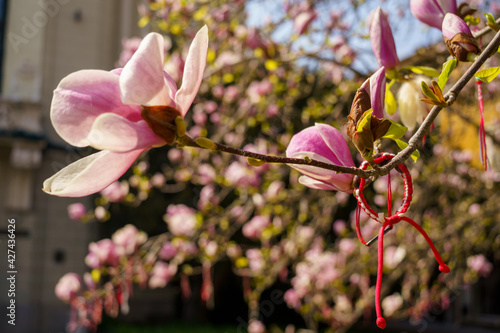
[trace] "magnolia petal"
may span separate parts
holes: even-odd
[[[340,132],[335,128],[329,125],[325,124],[316,123],[315,126],[324,141],[343,166],[354,167],[355,165],[353,159],[346,141]]]
[[[368,78],[368,79],[364,81],[364,82],[361,86],[360,88],[363,88],[368,94],[369,97],[370,95],[370,78]]]
[[[115,113],[132,121],[137,121],[141,119],[141,111],[140,107],[134,106],[128,106],[121,103],[119,85],[119,76],[110,72],[98,70],[83,70],[71,74],[62,79],[55,91],[51,106],[50,117],[55,130],[65,141],[74,146],[81,147],[86,146],[86,138],[96,117],[103,113]]]
[[[175,106],[171,97],[171,92],[165,81],[163,68],[164,64],[164,39],[159,33],[150,33],[144,38],[139,47],[130,60],[124,67],[121,73],[119,82],[121,91],[121,100],[126,104],[144,105],[148,106],[161,105]]]
[[[100,150],[108,150],[116,152],[124,152],[139,149],[149,148],[156,146],[164,145],[166,141],[155,135],[149,126],[146,121],[142,120],[138,122],[132,122],[115,114],[107,113],[97,117],[87,138],[89,145]]]
[[[113,182],[123,175],[141,153],[147,149],[139,149],[124,153],[117,153],[109,151],[102,151],[83,158],[69,165],[61,170],[43,182],[43,191],[49,194],[64,197],[81,197],[96,193],[107,187]]]
[[[451,13],[447,13],[444,18],[442,24],[442,29],[443,37],[450,39],[454,37],[456,34],[463,33],[467,34],[472,36],[472,32],[466,22],[457,15]]]
[[[323,157],[327,162],[331,164],[342,165],[342,163],[333,152],[331,148],[326,144],[323,138],[319,132],[317,126],[311,126],[295,134],[292,138],[287,148],[286,153],[288,157],[293,154],[300,152],[311,152]],[[341,140],[345,141],[344,139]]]
[[[375,11],[370,27],[370,38],[373,51],[380,66],[384,66],[389,69],[393,68],[398,65],[399,61],[392,32],[386,15],[379,6]]]
[[[120,76],[123,70],[123,68],[116,68],[110,71],[110,72],[119,76]]]
[[[330,184],[336,187],[341,191],[348,192],[352,191],[352,182],[355,175],[349,174],[338,174],[331,170],[321,168],[313,166],[307,165],[303,165],[289,164],[289,166],[294,168],[303,174],[319,181],[322,181]],[[297,152],[288,157],[303,159],[307,156],[311,159],[317,160],[325,163],[332,164],[329,160],[317,154],[309,152]]]
[[[410,9],[414,17],[424,23],[441,30],[443,19],[446,13],[451,13],[456,14],[457,8],[457,0],[410,0]]]
[[[426,105],[419,100],[424,97],[421,89],[419,83],[422,79],[421,77],[417,77],[412,81],[407,81],[402,84],[398,92],[397,97],[400,119],[403,125],[407,127],[409,131],[413,131],[415,128],[418,121],[420,124],[427,114]]]
[[[371,104],[373,112],[372,114],[380,119],[384,118],[384,111],[383,113],[384,108],[386,87],[385,67],[382,67],[371,76],[370,81],[370,96]]]
[[[310,188],[324,190],[329,190],[338,191],[339,189],[332,184],[329,184],[312,178],[307,176],[300,176],[298,180],[300,184],[301,184]]]
[[[182,116],[184,117],[195,98],[201,84],[206,63],[208,44],[208,29],[205,24],[197,33],[189,49],[184,68],[182,84],[175,96],[175,101]]]

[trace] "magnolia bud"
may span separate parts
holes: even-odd
[[[388,21],[387,14],[382,11],[379,6],[372,14],[370,25],[370,36],[372,48],[379,65],[389,69],[396,67],[399,63],[392,31]]]
[[[461,18],[454,14],[448,13],[443,20],[442,31],[444,40],[450,53],[460,61],[467,62],[465,61],[470,61],[471,54],[475,55],[480,53],[480,49],[476,39],[473,36],[467,24]]]
[[[422,22],[427,24],[438,29],[441,29],[444,16],[448,13],[456,14],[457,10],[457,0],[410,0],[410,9],[414,17]]]

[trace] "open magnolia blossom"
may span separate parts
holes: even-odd
[[[52,123],[57,133],[68,143],[77,147],[91,146],[102,151],[81,159],[61,170],[44,182],[43,190],[49,194],[68,197],[80,197],[95,193],[105,188],[125,173],[139,155],[150,148],[172,143],[175,138],[175,131],[163,124],[173,124],[177,116],[185,117],[199,89],[205,68],[208,43],[208,30],[205,26],[198,31],[189,49],[184,69],[181,88],[177,89],[176,83],[164,70],[164,39],[160,34],[150,33],[144,38],[136,52],[123,69],[116,69],[109,72],[100,70],[83,70],[70,74],[61,81],[54,93],[50,114]]]
[[[422,22],[438,29],[442,29],[442,24],[444,17],[447,13],[451,13],[456,14],[457,10],[457,0],[410,0],[410,9],[414,17]]]
[[[287,157],[296,158],[303,158],[308,157],[315,160],[337,165],[351,167],[355,166],[348,146],[343,136],[337,129],[329,125],[316,123],[314,126],[309,127],[294,135],[291,140],[286,151]],[[353,180],[354,176],[351,174],[339,174],[331,170],[323,169],[317,167],[304,165],[289,165],[304,174],[299,179],[300,183],[310,188],[326,190],[334,190],[351,193],[353,189]]]
[[[369,30],[372,49],[378,62],[381,67],[383,66],[388,69],[396,67],[399,63],[392,31],[386,13],[385,14],[379,6],[371,15],[371,21],[369,25]]]

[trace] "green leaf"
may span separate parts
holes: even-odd
[[[370,130],[371,128],[371,116],[373,111],[374,110],[370,109],[369,110],[363,113],[362,117],[359,121],[357,125],[357,132],[360,133],[364,131],[365,130]]]
[[[398,139],[399,140],[395,140],[396,143],[402,151],[404,149],[409,145],[407,143],[403,141]],[[412,158],[415,163],[420,156],[420,154],[418,150],[415,150],[411,155]]]
[[[486,17],[487,23],[486,23],[488,27],[489,27],[493,30],[498,32],[500,28],[500,26],[496,21],[494,17],[491,13],[484,13],[482,14]]]
[[[385,108],[387,112],[389,115],[393,115],[396,112],[397,108],[397,103],[395,98],[393,94],[390,89],[390,86],[388,85],[386,86],[385,103]]]
[[[401,138],[407,131],[406,127],[395,122],[389,119],[388,119],[391,123],[391,127],[390,125],[389,129],[383,137],[384,138],[392,139],[393,140],[397,140]]]
[[[494,17],[491,13],[484,13],[483,11],[483,14],[485,17],[488,23],[496,23]]]
[[[478,79],[484,82],[490,82],[494,79],[500,74],[500,67],[494,67],[490,68],[487,68],[477,72],[475,75]]]
[[[421,87],[424,94],[427,97],[431,100],[438,103],[442,102],[439,99],[430,88],[425,81],[421,81]]]
[[[482,20],[478,17],[475,17],[471,15],[466,15],[468,16],[465,16],[464,20],[469,26],[474,25],[478,25],[481,21]]]
[[[411,71],[417,74],[421,74],[425,75],[429,77],[435,77],[439,76],[439,72],[435,69],[431,67],[425,66],[411,66],[409,67],[408,67]]]
[[[452,59],[444,63],[443,66],[441,73],[438,78],[438,84],[442,91],[443,90],[447,82],[449,77],[456,66],[457,62],[456,58],[452,58]]]

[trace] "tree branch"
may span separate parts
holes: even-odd
[[[442,109],[442,107],[434,106],[429,113],[422,124],[409,141],[409,145],[399,153],[386,165],[374,170],[367,171],[368,176],[385,175],[401,163],[405,162],[418,147],[422,140],[429,130],[434,120]],[[500,32],[497,32],[495,36],[479,57],[475,61],[464,74],[446,94],[444,97],[451,106],[454,103],[458,95],[468,82],[473,78],[475,74],[488,58],[495,53],[500,45]]]
[[[366,171],[353,167],[348,167],[331,164],[312,159],[286,158],[288,157],[272,156],[250,152],[244,150],[223,145],[207,139],[210,143],[210,148],[201,146],[188,136],[177,137],[176,141],[181,145],[216,150],[232,154],[263,161],[269,163],[291,164],[298,165],[308,165],[330,170],[339,173],[351,174],[363,178],[368,178],[374,176],[379,176],[388,174],[392,169],[405,162],[418,147],[429,130],[432,124],[442,109],[443,108],[434,105],[421,125],[409,141],[409,145],[401,151],[387,164],[378,168]],[[495,53],[500,45],[500,32],[498,32],[481,54],[472,64],[466,72],[448,92],[444,97],[450,106],[455,102],[458,95],[469,81],[473,78],[475,74],[488,58]]]

